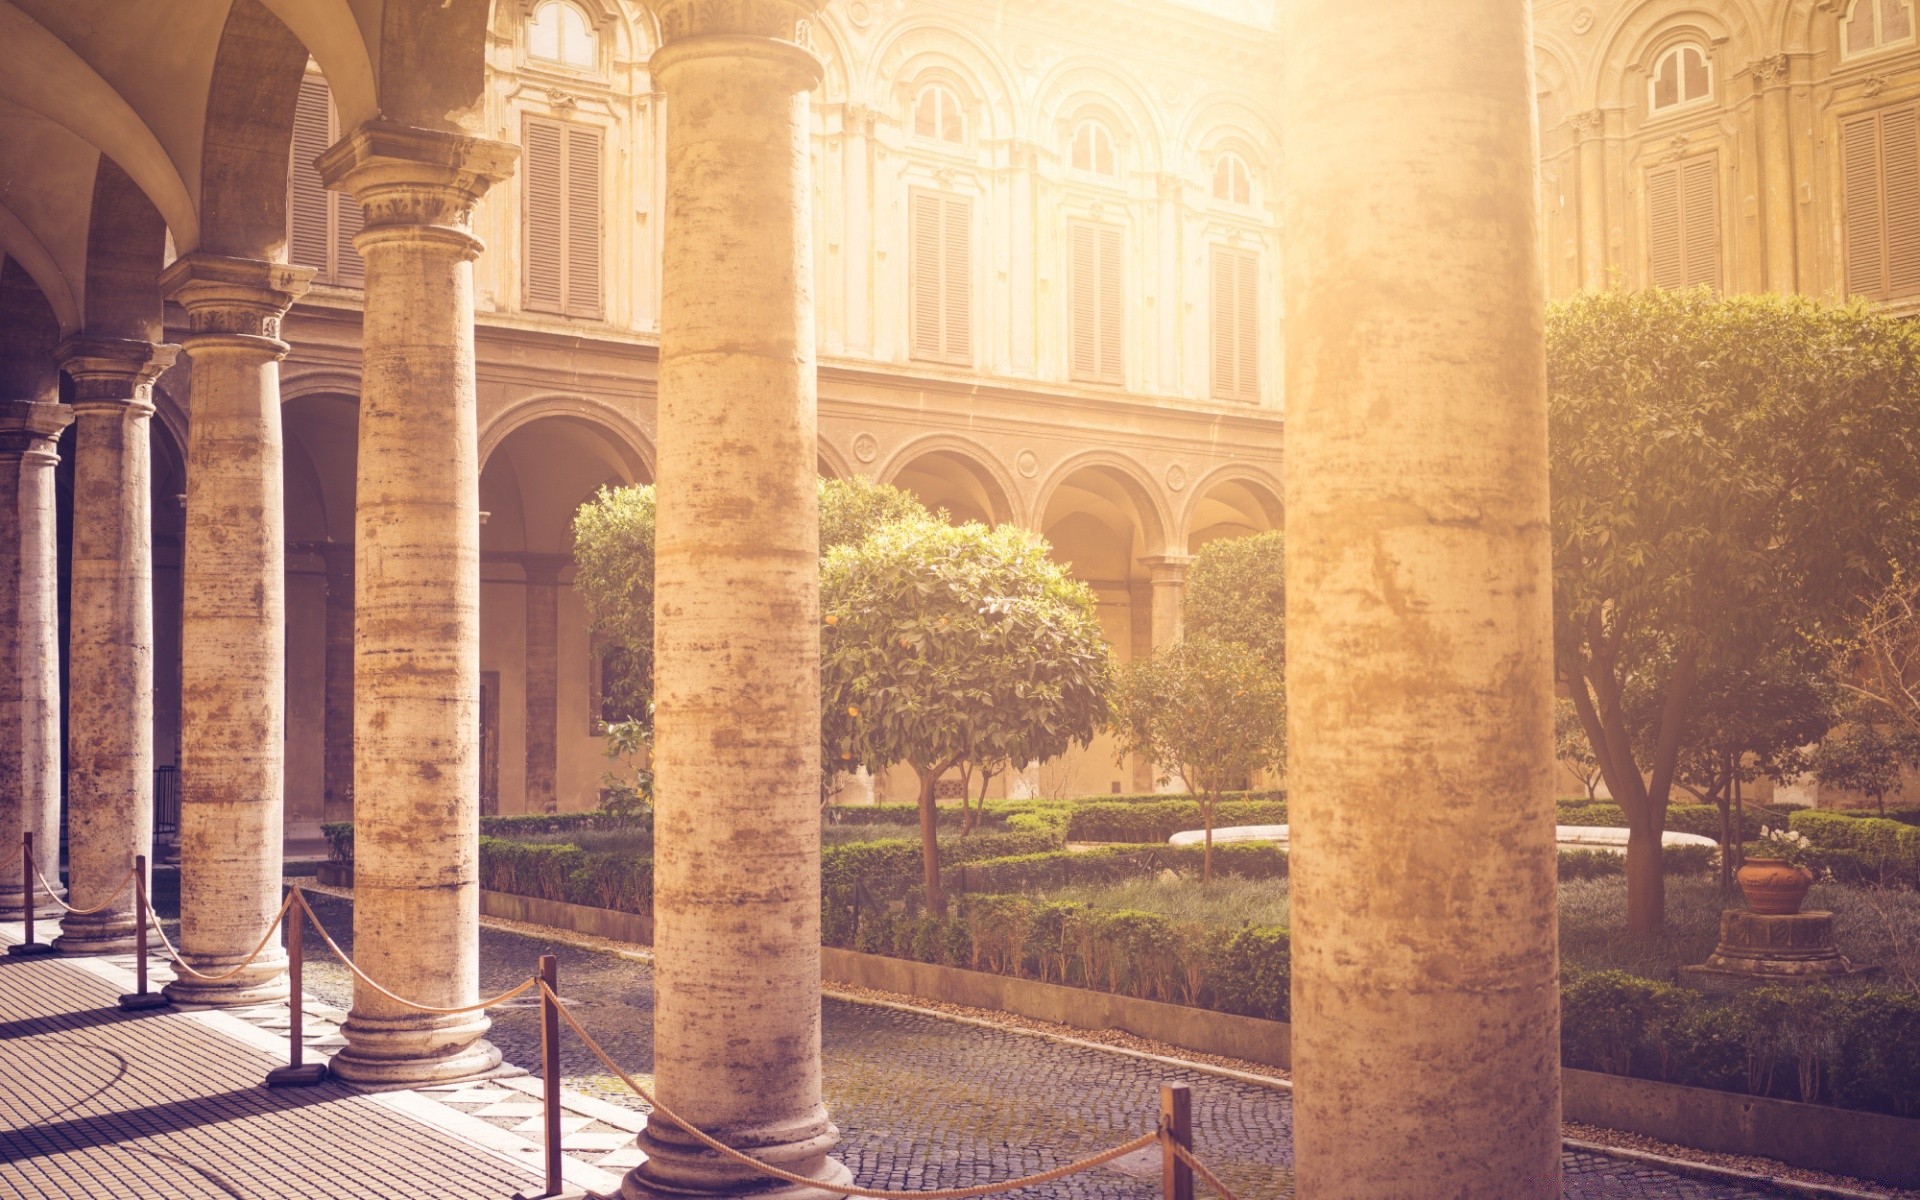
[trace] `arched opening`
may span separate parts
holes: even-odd
[[[1264,485],[1250,480],[1226,479],[1208,487],[1195,498],[1187,523],[1186,549],[1189,554],[1198,553],[1203,546],[1212,541],[1253,535],[1282,527],[1282,509],[1279,499]]]
[[[1012,507],[1006,489],[980,461],[959,450],[933,450],[914,457],[895,471],[889,482],[912,494],[932,511],[944,511],[954,524],[977,522],[988,525],[996,525],[1012,519]]]
[[[579,506],[604,486],[620,486],[652,480],[642,452],[605,426],[584,416],[545,415],[513,429],[491,451],[481,473],[481,796],[483,813],[569,811],[595,807],[606,765],[598,699],[600,656],[589,635],[583,606],[571,588],[572,519]]]

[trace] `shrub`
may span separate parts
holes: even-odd
[[[637,831],[650,841],[652,827],[650,813],[620,813],[596,809],[578,812],[525,814],[503,816],[483,816],[478,820],[481,836],[514,839],[583,831]],[[322,832],[328,843],[330,860],[349,865],[354,861],[354,822],[324,822]]]
[[[1205,820],[1199,801],[1181,798],[1163,798],[1156,802],[1102,802],[1074,805],[1066,831],[1067,841],[1141,844],[1165,841],[1175,833],[1202,828]],[[1281,824],[1288,822],[1286,801],[1282,800],[1221,801],[1215,812],[1215,827]]]
[[[1556,822],[1564,825],[1626,828],[1628,824],[1623,809],[1609,802],[1562,801],[1557,807]],[[1710,804],[1671,805],[1667,811],[1666,829],[1718,839],[1720,832],[1719,808]],[[1758,838],[1763,828],[1781,826],[1786,820],[1776,811],[1758,806],[1744,806],[1741,827],[1745,841]]]
[[[1834,870],[1837,875],[1866,881],[1899,883],[1909,887],[1920,887],[1920,828],[1892,820],[1870,817],[1848,816],[1825,810],[1799,810],[1790,817],[1790,829],[1807,837],[1819,854],[1820,864]]]

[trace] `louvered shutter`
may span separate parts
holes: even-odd
[[[943,225],[943,323],[945,327],[945,362],[969,366],[973,363],[972,319],[973,311],[972,285],[971,201],[965,197],[945,196],[943,202],[945,211]]]
[[[1886,297],[1884,230],[1882,226],[1882,188],[1878,114],[1867,114],[1842,124],[1844,208],[1847,291],[1877,299]]]
[[[1670,165],[1650,172],[1647,183],[1649,214],[1650,271],[1653,286],[1666,289],[1677,289],[1685,286],[1686,270],[1679,167]]]
[[[1100,293],[1098,229],[1081,221],[1070,223],[1070,342],[1071,376],[1075,381],[1097,381],[1100,369]]]
[[[564,228],[565,212],[562,129],[557,122],[529,118],[525,124],[523,139],[525,296],[524,305],[527,310],[559,314],[564,311]]]
[[[1234,398],[1236,358],[1233,342],[1235,329],[1234,316],[1236,271],[1229,248],[1215,246],[1212,250],[1210,261],[1210,283],[1211,305],[1209,326],[1212,346],[1212,390],[1215,398]]]
[[[333,238],[329,215],[335,197],[322,184],[313,161],[329,147],[331,127],[330,98],[324,78],[309,74],[302,80],[296,104],[289,175],[289,262],[315,269],[323,280],[331,276],[330,250]]]
[[[602,247],[601,130],[592,127],[570,126],[566,138],[566,312],[573,316],[597,320],[602,313]]]
[[[1686,280],[1687,287],[1705,285],[1718,290],[1720,283],[1719,167],[1717,155],[1707,155],[1683,163],[1680,177]]]
[[[1885,208],[1886,266],[1886,290],[1888,299],[1901,299],[1920,295],[1920,110],[1907,106],[1885,112],[1882,121],[1882,188]]]
[[[1115,384],[1124,383],[1124,350],[1123,346],[1125,298],[1123,288],[1123,232],[1118,226],[1102,226],[1099,240],[1100,279],[1099,290],[1100,312],[1099,320],[1100,342],[1098,377],[1101,382]]]
[[[337,285],[359,288],[365,287],[365,262],[353,243],[364,224],[363,209],[356,199],[346,193],[335,193],[334,197],[336,218],[335,239],[334,281]]]
[[[973,359],[972,324],[972,298],[971,201],[967,198],[916,189],[909,196],[911,324],[911,355],[913,359],[971,366]]]
[[[944,351],[942,268],[942,203],[938,194],[915,190],[910,197],[911,248],[910,267],[912,298],[911,323],[912,358],[928,361],[941,361]]]
[[[1259,389],[1257,365],[1258,331],[1258,304],[1257,255],[1251,252],[1237,252],[1238,264],[1236,286],[1236,372],[1237,398],[1250,401],[1259,400]]]

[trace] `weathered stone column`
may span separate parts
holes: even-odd
[[[1752,67],[1755,89],[1760,93],[1759,140],[1762,156],[1762,194],[1761,207],[1765,237],[1765,275],[1767,290],[1789,294],[1797,290],[1796,199],[1793,177],[1791,97],[1792,56],[1782,53],[1755,62]]]
[[[40,870],[55,890],[35,884],[37,897],[65,896],[59,881],[60,798],[57,540],[54,471],[58,462],[57,438],[73,417],[69,410],[51,400],[0,401],[0,522],[13,525],[14,535],[0,535],[0,915],[15,917],[23,911],[22,833],[34,833]],[[36,908],[51,915],[53,904],[37,900]]]
[[[1576,115],[1571,119],[1579,141],[1579,219],[1581,287],[1590,291],[1604,290],[1609,284],[1607,221],[1606,146],[1605,136],[1606,118],[1604,110],[1596,109]]]
[[[1182,606],[1187,578],[1192,559],[1189,555],[1160,555],[1141,559],[1149,569],[1150,589],[1150,626],[1152,646],[1156,650],[1180,641],[1183,633]]]
[[[153,383],[179,352],[175,346],[83,335],[64,342],[57,356],[74,383],[75,449],[74,510],[71,556],[68,696],[68,902],[83,909],[100,905],[122,883],[136,856],[150,852],[153,811],[153,655],[150,468],[149,445]],[[136,926],[134,891],[129,887],[98,914],[65,917],[54,945],[65,953],[94,954],[132,949]]]
[[[525,803],[527,812],[556,812],[558,661],[558,584],[560,572],[568,560],[563,556],[530,555],[522,562],[525,576]]]
[[[194,253],[175,261],[160,277],[161,289],[186,308],[191,331],[183,344],[192,366],[182,596],[182,749],[180,831],[180,949],[189,966],[206,975],[223,974],[238,967],[261,940],[281,904],[285,761],[285,523],[279,363],[290,347],[278,338],[282,316],[311,280],[311,268]],[[183,975],[164,989],[176,1001],[204,1004],[253,1004],[287,995],[286,956],[276,941],[236,976],[211,984]]]
[[[354,624],[354,592],[353,545],[329,542],[322,550],[326,571],[324,675],[323,784],[323,822],[340,822],[353,820]]]
[[[850,1175],[830,1154],[839,1139],[820,1099],[817,450],[806,94],[820,81],[820,62],[795,39],[813,4],[787,0],[736,7],[672,0],[662,6],[664,44],[650,66],[667,99],[665,260],[660,359],[656,659],[655,1071],[661,1099],[713,1135],[796,1173],[833,1182]],[[717,1159],[674,1126],[651,1120],[639,1140],[649,1159],[626,1176],[624,1197],[740,1194],[824,1197],[815,1188],[764,1188],[765,1178]]]
[[[1560,1155],[1547,443],[1531,28],[1529,0],[1287,1],[1281,110],[1289,114],[1284,194],[1287,218],[1287,560],[1296,1188],[1302,1197],[1559,1197]]]
[[[501,143],[371,121],[325,153],[318,164],[328,186],[352,193],[367,217],[356,244],[367,264],[357,468],[354,803],[356,812],[354,950],[361,969],[399,996],[437,1007],[461,1006],[478,998],[478,487],[471,263],[483,247],[470,231],[473,206],[490,185],[509,175],[518,149]],[[483,1013],[437,1016],[419,1013],[357,985],[342,1048],[330,1069],[345,1080],[373,1085],[446,1081],[497,1066],[500,1053],[482,1038],[490,1023]]]

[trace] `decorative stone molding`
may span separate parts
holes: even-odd
[[[118,405],[143,410],[144,416],[153,413],[152,390],[154,382],[178,357],[180,346],[81,334],[65,340],[54,355],[62,370],[73,380],[75,391],[73,409],[77,414],[94,405]]]
[[[66,406],[49,401],[0,400],[0,458],[13,457],[36,452],[51,453],[62,430],[73,420],[73,411]]]
[[[682,38],[707,35],[742,35],[768,38],[804,44],[804,26],[823,5],[824,0],[662,0],[658,7],[663,44]]]
[[[438,227],[470,237],[473,209],[489,188],[510,176],[521,151],[512,144],[382,121],[369,121],[321,155],[315,164],[326,187],[348,192],[363,206],[366,230],[401,227]]]
[[[309,267],[196,253],[179,258],[159,276],[160,291],[186,308],[191,333],[187,345],[209,338],[259,339],[270,343],[276,355],[284,355],[289,348],[280,339],[280,321],[291,304],[307,291],[316,270]]]
[[[1039,460],[1035,452],[1029,449],[1019,451],[1015,461],[1016,469],[1023,478],[1032,479],[1038,474]]]
[[[1789,55],[1782,53],[1763,57],[1754,61],[1749,68],[1757,88],[1786,82],[1790,79],[1792,62]]]
[[[873,462],[879,453],[879,442],[872,433],[862,432],[855,436],[852,446],[854,455],[862,464]]]
[[[1183,584],[1186,580],[1193,561],[1193,555],[1177,554],[1143,556],[1139,561],[1148,568],[1150,582],[1156,584]]]
[[[1568,119],[1568,123],[1580,138],[1584,139],[1598,137],[1604,133],[1606,121],[1604,110],[1597,108],[1573,114]]]
[[[1164,476],[1167,487],[1174,492],[1183,491],[1187,484],[1188,478],[1185,468],[1178,464],[1173,464],[1167,468]]]

